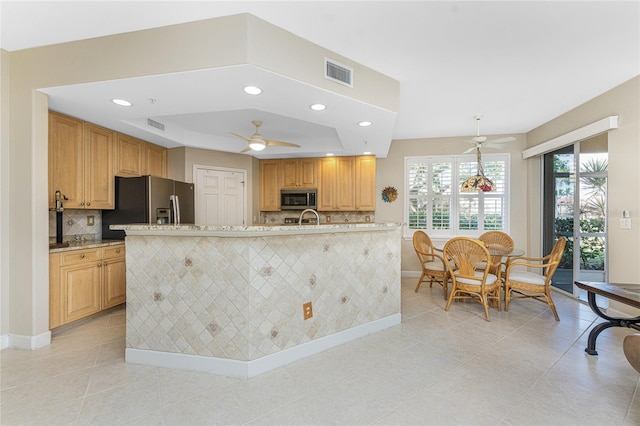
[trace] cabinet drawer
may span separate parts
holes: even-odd
[[[101,254],[102,248],[96,248],[94,249],[89,249],[73,251],[65,252],[61,253],[60,259],[61,261],[60,265],[63,266],[80,263],[98,261],[102,258]]]
[[[105,247],[104,250],[104,259],[115,258],[124,258],[125,256],[125,245],[116,245],[118,246],[113,246]]]

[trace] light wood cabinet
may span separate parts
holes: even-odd
[[[280,189],[282,185],[281,166],[281,160],[262,160],[259,162],[260,188],[260,211],[280,211]]]
[[[150,175],[167,178],[167,149],[163,147],[144,141],[128,135],[117,133],[116,140],[115,175],[126,177],[135,177],[145,175]]]
[[[114,156],[114,132],[55,112],[49,112],[49,208],[55,208],[55,191],[60,190],[64,197],[63,204],[65,208],[88,209],[114,209],[114,182],[113,178]]]
[[[143,156],[142,165],[143,175],[149,175],[166,178],[167,176],[167,149],[163,147],[147,142],[145,142],[142,150],[141,151]]]
[[[376,201],[376,160],[375,156],[359,156],[355,158],[355,207],[357,211],[375,211]]]
[[[317,186],[316,177],[317,159],[313,158],[302,158],[300,159],[286,159],[280,160],[282,164],[282,176],[283,178],[282,187],[287,188],[314,188]]]
[[[96,313],[125,301],[126,292],[125,247],[124,244],[102,248],[96,248],[55,253],[50,254],[50,328],[54,328]]]
[[[126,274],[125,245],[104,248],[104,253],[102,267],[102,309],[106,309],[125,302],[126,298]]]
[[[110,130],[88,123],[84,123],[84,146],[85,150],[84,173],[84,195],[85,201],[83,207],[90,209],[115,209],[114,192],[114,155],[115,151],[114,132]]]
[[[83,208],[84,196],[84,155],[83,122],[74,118],[53,112],[49,112],[48,130],[49,134],[48,159],[49,190],[48,200],[49,208],[55,208],[55,193],[58,189],[65,197],[63,204],[65,208]]]
[[[318,172],[318,211],[355,211],[355,200],[354,196],[355,186],[355,157],[330,157],[321,159]]]
[[[116,140],[116,159],[115,176],[132,177],[141,176],[143,173],[143,168],[142,161],[144,157],[143,152],[145,142],[136,138],[123,134],[117,133]]]

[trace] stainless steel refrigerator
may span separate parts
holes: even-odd
[[[109,226],[113,224],[193,224],[195,220],[194,195],[194,184],[188,183],[148,175],[137,177],[115,177],[115,210],[102,210],[102,239],[119,239],[124,240],[125,235],[124,231],[109,230]]]

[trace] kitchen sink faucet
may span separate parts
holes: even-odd
[[[320,221],[319,214],[314,209],[306,209],[302,211],[299,217],[298,224],[301,225],[302,225],[302,221],[303,217],[306,212],[311,212],[315,214],[316,218],[316,223],[319,227],[320,223]]]

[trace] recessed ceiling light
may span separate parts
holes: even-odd
[[[369,151],[365,151],[364,153],[363,151],[363,155],[370,155],[373,153]]]
[[[332,153],[327,153],[326,156],[334,156],[334,154]]]
[[[111,100],[114,104],[116,104],[120,106],[130,107],[134,104],[133,103],[124,99],[115,98]]]
[[[363,127],[367,127],[372,125],[372,122],[368,121],[363,121],[358,123],[358,126]]]
[[[325,109],[326,109],[326,105],[318,103],[310,105],[310,108],[315,111],[321,111]]]
[[[244,89],[244,91],[248,94],[254,95],[258,95],[262,93],[262,89],[256,86],[246,86]]]

